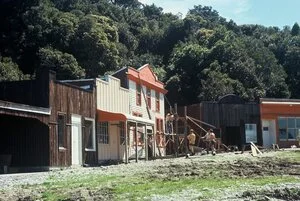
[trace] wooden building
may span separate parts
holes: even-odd
[[[194,118],[206,123],[200,125],[206,130],[211,127],[206,124],[214,126],[214,131],[217,137],[221,139],[222,143],[226,145],[238,146],[240,149],[244,145],[250,143],[250,141],[261,145],[262,143],[261,126],[259,104],[255,102],[245,102],[239,97],[233,94],[229,94],[220,98],[218,101],[205,101],[198,104],[188,105],[186,110],[187,116]],[[193,128],[199,135],[203,136],[205,132],[197,127],[193,122],[187,120],[189,127]],[[178,116],[184,116],[184,107],[178,107]],[[179,131],[183,132],[183,125],[182,122],[179,126]]]
[[[270,99],[264,98],[260,100],[260,108],[262,125],[263,145],[265,147],[270,147],[274,144],[278,144],[280,148],[281,147],[285,148],[289,147],[293,145],[297,145],[300,138],[300,100],[290,99]]]
[[[37,79],[24,81],[4,82],[0,82],[0,123],[2,130],[0,136],[0,155],[11,155],[11,167],[21,170],[37,168],[44,168],[77,165],[88,165],[97,163],[97,154],[95,128],[95,116],[96,106],[94,89],[87,90],[68,84],[56,80],[56,73],[43,71],[37,75]]]
[[[111,75],[121,80],[121,86],[129,90],[129,114],[133,116],[141,118],[145,122],[149,121],[153,121],[154,130],[151,125],[143,129],[143,124],[137,124],[138,131],[143,139],[148,139],[153,145],[152,154],[159,156],[165,156],[166,152],[165,131],[165,104],[164,95],[168,92],[164,87],[164,83],[160,82],[149,64],[146,64],[137,69],[130,67],[125,67],[114,73]],[[140,149],[145,146],[141,144]]]
[[[98,144],[98,159],[99,163],[112,160],[117,160],[127,162],[131,159],[139,160],[140,159],[148,159],[149,156],[156,154],[161,156],[165,154],[165,148],[163,142],[163,135],[158,135],[156,141],[151,139],[156,139],[155,132],[164,132],[164,94],[166,91],[162,83],[156,77],[149,65],[145,65],[137,70],[133,68],[129,67],[122,68],[111,76],[109,75],[94,79],[66,81],[65,82],[85,88],[89,88],[96,87],[97,111],[97,124],[96,129]],[[149,151],[147,148],[149,144],[153,148]]]

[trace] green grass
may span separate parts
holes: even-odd
[[[262,186],[268,184],[298,183],[300,182],[300,178],[288,176],[274,176],[251,178],[238,178],[234,180],[225,178],[210,178],[200,179],[189,177],[176,180],[169,180],[167,181],[156,178],[146,179],[148,178],[131,177],[109,176],[94,175],[94,176],[74,178],[69,178],[63,181],[50,181],[43,184],[44,188],[42,196],[43,200],[62,200],[68,198],[69,192],[78,188],[93,189],[100,189],[109,187],[112,191],[113,195],[116,200],[123,199],[136,200],[140,198],[149,197],[154,194],[159,195],[169,195],[173,193],[178,193],[183,190],[193,189],[201,193],[204,196],[201,198],[210,198],[215,195],[215,189],[222,190],[230,188],[237,191],[242,190],[244,186]]]
[[[172,178],[154,178],[147,174],[130,176],[125,177],[116,175],[110,176],[98,174],[75,176],[71,176],[63,180],[53,177],[47,182],[40,186],[42,192],[42,199],[51,201],[58,200],[62,200],[70,197],[70,192],[74,192],[78,189],[82,188],[96,191],[99,190],[105,192],[106,188],[113,196],[115,200],[120,200],[124,199],[129,200],[135,200],[148,198],[150,199],[152,195],[163,195],[180,194],[180,192],[191,189],[201,193],[200,199],[212,199],[217,195],[216,190],[220,191],[227,190],[234,192],[242,192],[246,186],[248,190],[253,187],[257,187],[271,184],[275,185],[289,183],[300,183],[300,178],[291,176],[261,176],[249,178],[237,177],[235,179],[223,177],[222,172],[227,170],[222,170],[217,167],[214,170],[210,169],[206,171],[212,171],[215,173],[210,177],[202,178],[192,177]],[[276,153],[276,159],[299,164],[300,162],[300,152],[293,151],[289,152],[284,151]],[[33,186],[34,188],[39,186]]]
[[[91,176],[84,177],[77,176],[76,178],[72,177],[66,179],[62,181],[57,180],[56,178],[52,178],[51,181],[46,182],[42,185],[44,190],[42,194],[42,198],[45,200],[53,201],[58,200],[62,200],[68,197],[67,192],[68,192],[73,189],[81,188],[87,188],[92,189],[96,187],[106,186],[113,181],[118,181],[120,178],[116,176],[107,176],[97,175],[93,175]]]
[[[290,162],[291,162],[299,163],[300,165],[300,151],[298,150],[296,151],[282,151],[281,153],[281,151],[277,153],[276,157],[279,158],[284,158]]]
[[[177,181],[170,181],[154,180],[148,181],[144,180],[143,182],[131,184],[126,182],[117,185],[114,190],[115,195],[119,198],[126,198],[131,200],[135,200],[142,197],[149,196],[154,193],[161,195],[168,195],[172,193],[177,193],[183,190],[192,189],[196,190],[202,193],[204,198],[208,198],[211,197],[216,189],[220,189],[233,188],[236,190],[241,190],[243,186],[262,186],[268,184],[278,184],[287,183],[300,182],[300,180],[293,177],[277,177],[271,176],[273,177],[251,178],[241,178],[233,180],[232,179],[216,178],[197,179],[193,178],[184,178]],[[127,193],[130,192],[130,194]]]

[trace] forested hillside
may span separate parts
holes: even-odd
[[[237,26],[233,20],[229,21],[222,17],[213,8],[197,5],[184,17],[163,12],[162,8],[152,5],[143,5],[136,0],[0,0],[0,81],[28,79],[34,77],[37,68],[49,68],[56,71],[58,79],[68,79],[89,78],[108,74],[124,66],[139,67],[146,63],[150,63],[161,80],[166,83],[168,91],[167,97],[171,103],[190,104],[205,100],[214,100],[220,96],[233,92],[246,100],[254,100],[260,97],[293,98],[300,98],[300,26],[296,23],[291,21],[291,27],[287,26],[282,29],[275,27],[266,27],[259,25],[247,25]]]

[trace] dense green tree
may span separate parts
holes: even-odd
[[[28,76],[23,75],[23,74],[19,69],[17,64],[13,62],[11,58],[5,57],[1,57],[0,55],[0,81],[11,81],[22,80],[28,78]]]
[[[38,54],[40,61],[40,68],[44,68],[52,70],[57,72],[57,79],[76,79],[83,78],[85,74],[84,73],[84,69],[81,68],[78,64],[75,58],[70,54],[66,53],[62,53],[61,51],[50,48],[41,48],[38,53]]]
[[[299,35],[300,33],[300,28],[298,24],[299,23],[295,23],[292,28],[291,31],[291,35],[294,36]]]
[[[78,28],[75,34],[75,37],[71,45],[71,51],[77,60],[80,65],[85,69],[88,77],[96,77],[108,71],[112,70],[117,69],[119,61],[118,51],[117,47],[118,39],[117,29],[113,22],[109,19],[103,16],[93,15],[87,15],[80,20]]]
[[[265,27],[261,25],[238,25],[232,20],[227,21],[215,10],[211,7],[197,5],[184,17],[163,12],[163,9],[154,5],[143,5],[137,0],[32,0],[24,1],[20,0],[8,1],[0,1],[0,41],[1,69],[0,80],[13,80],[26,79],[25,74],[33,75],[38,68],[49,68],[57,71],[58,79],[68,79],[86,77],[94,77],[112,72],[124,66],[140,67],[146,63],[150,64],[161,80],[165,82],[168,90],[168,99],[173,103],[189,104],[205,100],[212,100],[227,93],[235,93],[248,101],[262,97],[291,98],[300,98],[300,80],[299,59],[300,51],[299,26],[296,22],[292,27],[286,26],[282,29],[275,27]]]

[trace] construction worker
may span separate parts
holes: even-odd
[[[201,139],[204,139],[206,146],[206,150],[208,155],[209,153],[210,148],[212,150],[212,154],[215,155],[216,153],[215,147],[216,141],[216,139],[215,134],[214,134],[212,129],[209,129],[205,136],[201,137]]]
[[[195,155],[194,147],[195,145],[196,136],[193,129],[190,129],[190,132],[188,136],[187,135],[188,145],[189,150],[191,153],[191,155]]]
[[[173,125],[174,115],[170,113],[167,113],[166,118],[166,133],[168,134],[172,134],[173,132]]]

